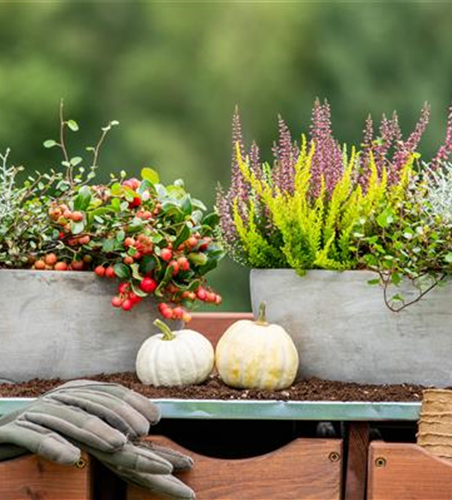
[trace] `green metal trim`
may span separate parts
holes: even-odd
[[[415,402],[404,403],[396,402],[339,402],[321,401],[317,402],[281,401],[241,401],[164,399],[159,400],[153,400],[161,409],[163,418],[179,419],[238,420],[306,420],[345,421],[418,421],[421,403]],[[28,398],[0,398],[0,415],[19,409],[34,399]]]

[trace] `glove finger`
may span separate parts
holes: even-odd
[[[46,394],[53,394],[62,391],[72,391],[72,389],[82,389],[91,393],[98,392],[114,396],[127,403],[144,416],[153,426],[159,421],[161,416],[159,408],[147,398],[140,394],[126,387],[116,384],[86,380],[76,380],[68,382],[49,392]]]
[[[72,465],[80,459],[81,451],[61,436],[51,431],[33,423],[25,421],[18,421],[14,423],[0,429],[0,443],[7,443],[16,445],[25,448],[31,452],[53,462],[64,465]]]
[[[184,471],[189,470],[193,467],[194,463],[192,458],[177,451],[164,446],[155,445],[151,442],[144,441],[140,442],[140,447],[147,449],[153,452],[166,460],[171,463],[175,471]]]
[[[105,394],[77,390],[52,394],[49,398],[64,404],[82,409],[90,414],[95,415],[104,420],[127,436],[133,438],[146,435],[148,434],[150,425],[146,418],[129,405],[118,398]]]
[[[171,463],[158,455],[148,450],[132,444],[126,444],[124,448],[112,454],[103,453],[96,450],[87,449],[92,455],[105,464],[107,464],[113,468],[120,468],[138,472],[157,474],[170,474],[173,470]]]
[[[24,420],[35,423],[39,425],[62,434],[83,444],[107,452],[113,452],[118,449],[122,448],[127,441],[127,438],[117,430],[112,428],[96,417],[91,416],[85,413],[81,420],[73,417],[73,411],[66,415],[64,411],[58,411],[56,415],[49,412],[34,410],[32,409],[21,416],[20,421]]]
[[[126,471],[121,469],[114,471],[126,481],[140,486],[162,497],[177,500],[195,500],[196,498],[194,491],[177,478],[169,474],[167,475],[158,475]]]

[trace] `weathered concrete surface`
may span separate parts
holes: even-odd
[[[375,274],[365,271],[349,271],[341,273],[317,270],[308,272],[305,277],[299,277],[293,270],[252,270],[251,275],[251,291],[253,311],[257,311],[260,301],[266,301],[269,321],[282,324],[292,336],[297,346],[300,357],[299,377],[317,377],[334,380],[368,383],[417,383],[427,385],[452,386],[452,282],[434,289],[419,302],[398,313],[391,312],[384,303],[382,287],[366,284]]]
[[[112,296],[116,293],[118,282],[98,278],[92,273],[19,270],[0,270],[0,381],[21,381],[36,377],[47,378],[55,377],[70,378],[104,372],[108,373],[134,370],[136,354],[143,341],[156,330],[152,323],[157,315],[156,304],[147,299],[130,312],[114,309],[110,303]]]

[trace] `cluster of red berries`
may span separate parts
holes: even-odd
[[[67,242],[69,246],[86,245],[91,241],[91,237],[89,235],[71,236],[71,222],[79,222],[83,221],[84,217],[83,213],[80,211],[71,211],[69,207],[65,204],[61,204],[57,205],[53,205],[49,210],[49,217],[56,222],[62,229],[59,234],[59,239],[68,238]]]
[[[49,253],[42,258],[34,261],[32,268],[38,270],[46,270],[65,271],[69,270],[80,271],[84,270],[85,266],[90,263],[92,259],[91,256],[87,255],[83,257],[83,260],[73,260],[69,263],[63,260],[59,260],[55,253]]]
[[[119,295],[113,297],[111,302],[113,307],[119,308],[120,307],[125,311],[129,311],[143,299],[135,294],[131,289],[129,283],[125,282],[121,282],[118,287],[118,291]]]
[[[185,323],[191,322],[192,317],[183,307],[179,306],[172,307],[166,303],[159,303],[158,308],[161,315],[166,319],[181,320]]]

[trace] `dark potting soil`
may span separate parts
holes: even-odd
[[[214,374],[205,382],[199,385],[194,385],[179,387],[154,387],[141,384],[135,374],[131,372],[106,375],[102,374],[86,378],[101,381],[121,384],[150,398],[157,399],[167,398],[188,399],[254,400],[339,401],[403,402],[416,401],[421,401],[424,387],[417,385],[402,384],[396,385],[364,385],[323,380],[312,378],[294,383],[290,388],[281,391],[239,390],[228,387]],[[35,397],[65,382],[60,379],[45,380],[35,379],[26,382],[14,384],[0,384],[0,397]]]

